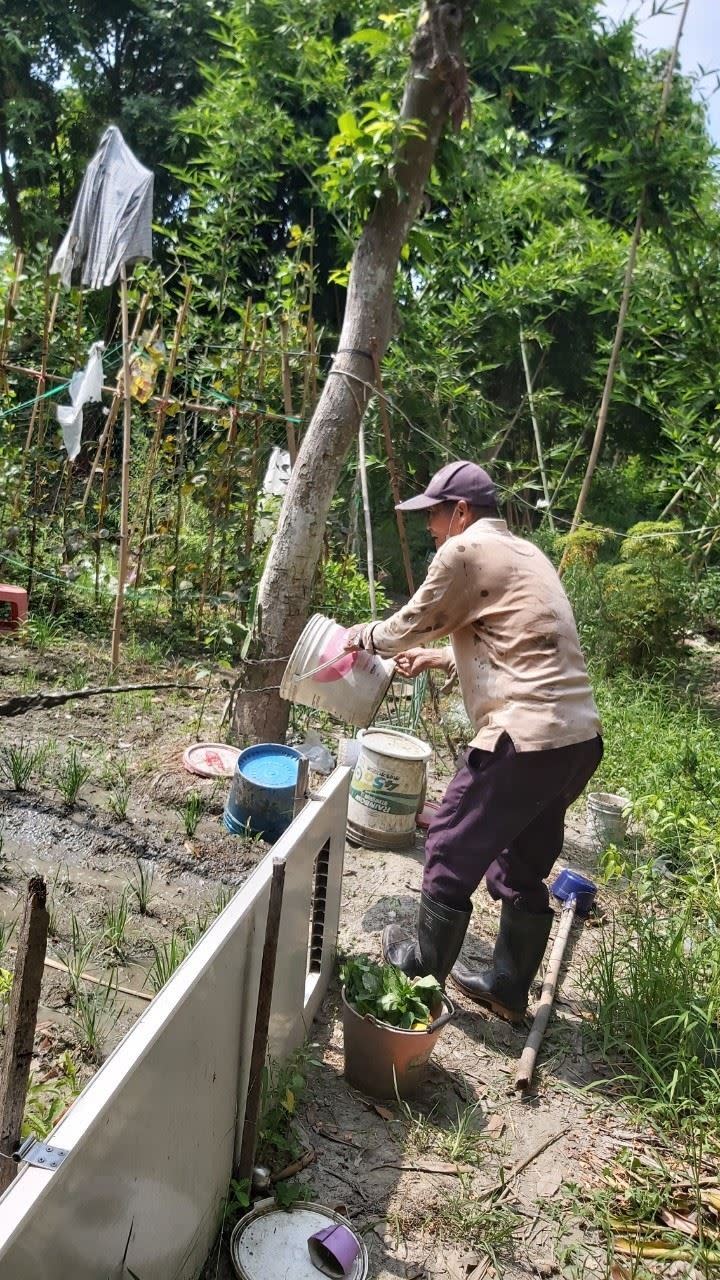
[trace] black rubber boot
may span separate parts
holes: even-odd
[[[500,925],[493,953],[492,969],[476,972],[459,963],[452,970],[452,980],[461,992],[511,1022],[521,1022],[526,1014],[530,987],[543,959],[553,920],[553,913],[534,914],[522,911],[507,903],[502,904]]]
[[[432,975],[443,985],[460,951],[471,916],[471,910],[459,911],[436,901],[423,893],[421,899],[416,939],[408,938],[404,929],[397,925],[388,925],[383,932],[382,947],[385,960],[400,969],[411,978]]]

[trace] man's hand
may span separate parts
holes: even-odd
[[[442,667],[442,658],[441,651],[437,649],[417,647],[395,656],[395,663],[398,671],[404,676],[414,678],[428,670]]]
[[[365,624],[356,624],[347,629],[344,647],[344,651],[351,652],[358,650],[360,647],[360,640]]]

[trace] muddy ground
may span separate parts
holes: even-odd
[[[268,851],[264,842],[229,836],[220,822],[228,783],[201,779],[182,768],[182,753],[200,728],[206,738],[218,727],[227,693],[215,682],[215,692],[144,691],[73,702],[0,721],[0,935],[17,927],[30,874],[45,876],[50,914],[49,960],[43,984],[34,1078],[53,1080],[60,1055],[71,1052],[83,1082],[144,1009],[152,993],[154,956],[175,941],[186,948]],[[83,641],[66,642],[47,655],[39,655],[10,636],[0,641],[0,701],[12,694],[108,683],[107,661]],[[96,1038],[79,1014],[69,975],[59,965],[73,965],[73,954],[84,958],[83,972],[101,981],[82,980],[81,988],[100,1005]],[[122,682],[194,683],[198,679],[192,668],[148,666],[141,661],[123,666]],[[73,748],[90,773],[73,805],[64,803],[57,777]],[[41,751],[23,791],[15,790],[8,772],[6,750]],[[184,807],[189,793],[200,795],[201,814],[192,837],[187,834]],[[128,911],[123,936],[112,941],[111,917],[126,899]],[[150,901],[143,913],[136,890],[141,875],[151,882]],[[0,965],[13,968],[14,938],[10,935]],[[127,803],[126,817],[116,812]]]

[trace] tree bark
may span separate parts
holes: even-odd
[[[259,596],[259,634],[263,661],[251,665],[245,677],[234,708],[233,731],[237,740],[284,740],[290,705],[280,700],[277,688],[282,661],[290,654],[306,620],[328,514],[346,456],[356,436],[372,390],[374,378],[373,350],[381,361],[390,339],[394,283],[400,252],[419,208],[441,134],[449,117],[458,126],[467,104],[467,75],[461,47],[462,28],[472,0],[426,0],[411,46],[411,63],[399,118],[421,122],[423,137],[405,137],[388,174],[386,185],[368,219],[354,253],[337,356],[301,446],[280,515],[278,527],[262,577]]]

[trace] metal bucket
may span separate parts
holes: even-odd
[[[416,820],[425,798],[427,764],[432,752],[429,746],[416,737],[395,730],[373,729],[362,734],[359,756],[351,782],[348,809],[348,840],[371,849],[398,849],[412,847],[415,841]]]
[[[230,1256],[238,1280],[317,1280],[320,1273],[311,1258],[307,1242],[321,1230],[334,1225],[343,1227],[357,1240],[358,1252],[346,1280],[367,1280],[369,1273],[369,1260],[366,1246],[349,1221],[336,1211],[312,1202],[296,1204],[289,1209],[280,1209],[273,1198],[262,1201],[236,1224],[230,1239]]]
[[[586,805],[586,833],[594,848],[601,851],[612,845],[622,845],[626,839],[628,820],[625,811],[628,805],[628,798],[620,795],[600,792],[588,794]]]
[[[295,647],[282,677],[280,695],[288,701],[328,712],[340,720],[362,728],[370,725],[389,687],[395,664],[364,651],[346,653],[344,649],[346,630],[338,624],[317,613],[309,621]]]
[[[223,816],[224,825],[231,834],[242,835],[250,832],[261,836],[271,844],[284,832],[293,820],[300,753],[292,748],[279,744],[259,744],[240,752]]]
[[[443,993],[442,1001],[443,1009],[425,1031],[408,1031],[379,1022],[375,1018],[358,1014],[348,1002],[343,988],[342,1007],[344,1046],[344,1075],[349,1084],[368,1096],[383,1100],[412,1097],[423,1083],[428,1063],[442,1028],[454,1016],[455,1010],[449,998]]]

